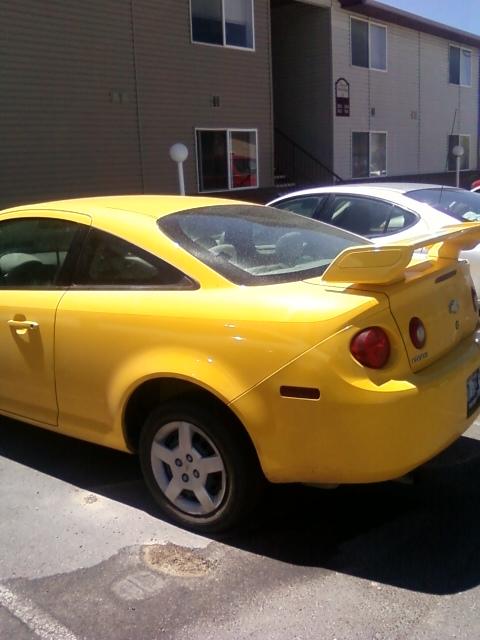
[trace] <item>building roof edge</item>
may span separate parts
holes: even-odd
[[[480,49],[480,36],[475,35],[423,17],[407,12],[374,0],[340,0],[341,7],[362,15],[387,22],[391,22],[402,26],[434,35],[441,38],[475,47]]]

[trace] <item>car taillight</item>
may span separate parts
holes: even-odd
[[[471,287],[471,293],[473,306],[475,314],[477,314],[478,316],[479,311],[478,302],[478,298],[477,293],[474,287]]]
[[[409,332],[411,340],[413,344],[417,349],[421,349],[425,345],[426,339],[426,332],[425,327],[422,321],[418,317],[414,317],[410,319],[409,328]]]
[[[350,350],[355,359],[361,364],[367,367],[377,369],[382,368],[388,361],[390,354],[390,343],[387,335],[384,330],[379,327],[370,327],[361,331],[355,335],[350,344]]]

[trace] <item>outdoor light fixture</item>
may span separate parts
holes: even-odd
[[[182,143],[176,143],[170,147],[169,153],[171,158],[177,165],[178,173],[179,189],[180,195],[185,195],[184,175],[183,168],[183,163],[188,157],[189,152],[187,147]]]
[[[456,186],[458,189],[460,182],[460,169],[461,159],[464,154],[464,149],[462,145],[455,145],[452,149],[452,153],[456,160]]]

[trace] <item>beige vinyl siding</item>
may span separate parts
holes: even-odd
[[[343,77],[350,83],[350,117],[337,117],[333,114],[334,144],[334,171],[343,178],[347,179],[351,177],[352,131],[368,131],[370,127],[370,120],[368,107],[370,99],[370,89],[369,76],[373,73],[384,73],[351,66],[350,31],[350,15],[346,12],[339,9],[336,2],[331,11],[332,29],[332,49],[333,85],[338,78]],[[387,49],[388,47],[388,34],[387,36]]]
[[[387,24],[387,71],[383,73],[369,71],[370,83],[369,105],[370,109],[370,128],[374,130],[387,131],[387,175],[398,175],[418,172],[418,130],[419,125],[418,104],[419,77],[418,72],[418,35],[415,31],[400,28],[395,25]],[[375,108],[375,116],[371,113]]]

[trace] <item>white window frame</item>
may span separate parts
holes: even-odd
[[[226,132],[227,136],[227,152],[228,174],[228,186],[227,191],[238,191],[258,189],[260,182],[260,177],[258,157],[258,129],[254,128],[220,127],[197,127],[195,130],[195,147],[196,157],[197,179],[197,189],[199,193],[207,193],[224,192],[226,189],[217,189],[201,190],[199,164],[200,157],[199,150],[198,137],[197,133],[204,131],[219,131]],[[255,147],[256,179],[257,184],[252,186],[236,187],[233,186],[233,178],[231,168],[232,145],[231,142],[231,133],[236,133],[241,132],[255,133],[256,142]]]
[[[458,137],[460,144],[460,138],[464,137],[468,138],[469,143],[468,148],[469,153],[468,154],[468,160],[467,167],[463,168],[460,168],[460,171],[470,171],[470,160],[471,138],[471,134],[464,133],[452,134],[449,133],[447,136],[447,155],[448,153],[447,162],[447,172],[454,173],[456,172],[456,166],[453,170],[448,168],[450,156],[449,151],[450,144],[449,143],[449,139],[452,135]],[[454,85],[457,86],[459,85]]]
[[[224,0],[221,0],[222,8],[222,32],[223,44],[211,43],[194,40],[193,35],[193,19],[192,6],[191,4],[192,0],[189,0],[190,24],[190,33],[191,43],[195,45],[201,45],[205,46],[227,48],[242,51],[255,52],[255,21],[254,0],[250,0],[251,6],[252,41],[252,47],[243,47],[226,43],[225,11],[225,7]]]
[[[387,25],[374,21],[366,20],[356,16],[350,15],[350,66],[360,69],[366,69],[386,73],[388,72],[388,30]],[[364,67],[353,63],[352,32],[352,21],[355,20],[361,22],[367,23],[368,27],[368,67]],[[383,69],[371,66],[371,34],[370,25],[374,25],[383,28],[385,31],[385,69]]]
[[[351,169],[350,171],[352,180],[364,180],[368,178],[383,178],[388,176],[388,131],[368,130],[351,130],[350,151],[350,155]],[[369,174],[368,176],[358,177],[353,177],[353,135],[356,133],[369,133],[369,159],[368,157]],[[370,172],[371,144],[371,134],[385,134],[385,175],[379,176],[372,175]]]
[[[449,76],[448,78],[449,84],[456,87],[461,86],[461,87],[470,88],[472,87],[472,70],[474,57],[473,56],[473,50],[467,47],[463,47],[457,44],[449,43],[448,72]],[[460,59],[459,76],[459,83],[455,83],[451,82],[450,77],[450,52],[452,48],[459,49],[460,53]],[[462,51],[468,51],[470,54],[470,80],[469,84],[463,84],[460,82],[461,78],[461,58]]]

